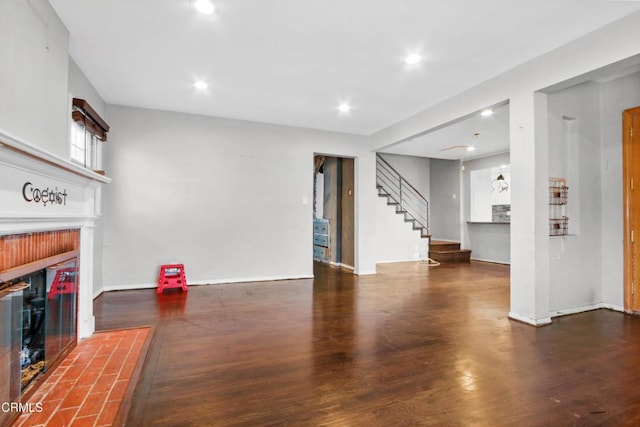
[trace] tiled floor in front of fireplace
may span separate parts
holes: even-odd
[[[59,426],[72,426],[76,427],[93,426],[112,426],[117,419],[124,418],[133,389],[151,337],[151,328],[139,328],[112,331],[98,332],[89,338],[81,340],[76,347],[50,375],[28,401],[32,413],[23,413],[14,424],[14,427]]]

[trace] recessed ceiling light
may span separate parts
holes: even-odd
[[[215,8],[213,4],[210,0],[195,0],[193,4],[194,8],[199,12],[207,15],[211,14],[214,12]]]
[[[492,115],[495,112],[491,109],[486,109],[481,112],[481,116],[487,117]]]
[[[466,149],[466,151],[474,151],[475,149],[475,147],[473,146],[467,146]]]
[[[342,103],[337,107],[340,112],[342,113],[346,113],[350,111],[351,110],[351,106],[347,103]]]
[[[422,61],[422,57],[418,54],[414,53],[405,57],[404,62],[408,65],[413,65],[417,64]]]
[[[208,88],[208,84],[206,82],[202,81],[197,81],[194,83],[194,87],[200,90],[204,90]]]

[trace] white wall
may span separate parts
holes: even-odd
[[[0,8],[0,129],[17,138],[65,159],[68,159],[68,146],[67,142],[69,106],[67,88],[68,48],[69,37],[68,32],[54,10],[46,0],[1,0]]]
[[[99,249],[101,245],[97,243],[99,224],[94,223],[94,217],[99,214],[100,182],[108,184],[109,180],[69,163],[69,139],[70,109],[69,86],[79,93],[88,93],[90,85],[75,67],[69,74],[69,33],[47,0],[0,0],[0,133],[5,144],[13,144],[21,150],[32,153],[33,158],[42,157],[47,167],[59,165],[58,175],[63,169],[88,178],[90,183],[82,201],[86,208],[87,217],[80,222],[81,216],[62,215],[60,220],[19,220],[15,232],[35,231],[50,228],[81,227],[81,245],[80,270],[87,274],[80,284],[80,293],[78,307],[78,338],[90,336],[94,329],[92,298],[96,280],[95,267],[99,266],[100,252],[94,252],[95,246]],[[104,110],[104,103],[96,102],[97,111]],[[43,174],[36,169],[37,176]],[[9,217],[16,212],[9,211]],[[0,212],[4,206],[0,205]]]
[[[430,200],[430,159],[423,157],[410,156],[385,153],[379,153],[383,159],[387,161],[390,165],[423,195],[425,199]]]
[[[414,261],[420,259],[424,260],[428,258],[428,239],[421,238],[420,231],[413,230],[411,223],[405,222],[403,215],[396,214],[394,206],[386,205],[387,198],[379,198],[376,204],[376,239],[375,243],[376,247],[376,259],[377,263]]]
[[[431,159],[430,180],[430,210],[431,214],[430,221],[430,229],[433,239],[447,240],[452,241],[460,241],[460,166],[460,162],[452,160]]]
[[[601,288],[602,268],[602,212],[600,167],[601,163],[600,136],[600,89],[598,84],[590,82],[548,95],[549,121],[549,177],[566,177],[572,175],[573,180],[566,181],[569,188],[568,207],[579,205],[579,212],[569,213],[570,235],[565,237],[550,237],[549,246],[550,253],[549,276],[550,289],[549,306],[551,314],[590,306],[602,302]],[[563,126],[563,118],[570,118],[577,131],[577,151],[572,153],[569,152]],[[571,223],[580,220],[580,234],[572,232]],[[576,169],[576,173],[570,173],[571,169]]]
[[[70,95],[77,98],[85,99],[100,116],[108,122],[107,117],[107,105],[103,99],[72,58],[68,57],[68,79],[69,85],[68,90]]]
[[[68,60],[68,90],[71,97],[85,99],[100,116],[108,122],[107,115],[107,106],[105,102],[71,57]],[[102,270],[103,248],[103,224],[102,215],[98,215],[95,221],[95,226],[93,240],[95,261],[93,270],[94,274],[92,294],[97,296],[101,291],[103,286],[102,282],[103,274]],[[103,168],[108,172],[107,164],[103,164]],[[98,198],[100,198],[101,191],[98,191]],[[108,149],[108,144],[103,149]]]
[[[395,207],[386,205],[386,198],[379,198],[375,209],[376,221],[376,261],[381,263],[388,262],[402,262],[428,258],[428,240],[421,238],[419,231],[413,230],[411,224],[404,221],[404,216],[395,213]],[[430,202],[430,159],[422,157],[400,155],[385,153],[379,153],[390,165],[423,195]]]
[[[511,272],[511,302],[510,317],[535,325],[550,323],[549,261],[550,253],[548,233],[548,152],[547,112],[545,95],[538,92],[543,89],[575,78],[608,65],[640,55],[640,11],[628,16],[511,70],[383,130],[372,136],[372,150],[382,151],[386,147],[477,112],[484,108],[510,100],[510,150],[512,173]],[[577,269],[584,268],[579,264],[571,266]]]
[[[154,285],[159,265],[172,262],[184,262],[188,281],[192,283],[208,283],[312,276],[312,210],[314,153],[356,158],[356,272],[363,274],[375,272],[374,246],[375,238],[375,205],[377,201],[375,186],[375,155],[368,151],[366,138],[348,135],[232,120],[124,107],[108,106],[108,115],[112,130],[106,154],[113,182],[104,192],[104,282],[107,289]]]
[[[640,106],[640,72],[601,84],[601,131],[602,135],[601,172],[602,181],[601,186],[601,210],[603,228],[601,232],[602,248],[601,258],[603,267],[601,273],[602,291],[602,299],[604,303],[619,307],[624,306],[623,284],[623,219],[622,208],[623,204],[622,161],[622,137],[621,130],[622,112],[626,109]]]
[[[510,164],[510,155],[506,153],[467,161],[463,163],[464,169],[462,176],[462,212],[461,239],[463,247],[472,249],[472,259],[502,263],[510,263],[510,224],[469,224],[470,218],[471,189],[470,180],[471,171],[492,168]]]

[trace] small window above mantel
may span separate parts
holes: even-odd
[[[110,127],[106,122],[91,106],[86,100],[78,98],[73,98],[72,105],[70,144],[70,156],[71,160],[87,168],[104,175],[102,163],[102,143],[106,141]]]

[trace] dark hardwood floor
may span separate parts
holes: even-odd
[[[468,264],[429,266],[413,263],[380,265],[378,275],[358,277],[320,264],[315,266],[316,279],[190,287],[188,293],[173,290],[157,296],[154,289],[105,293],[94,301],[98,330],[149,325],[157,326],[128,417],[127,426],[225,426],[229,425],[356,426],[423,425],[450,426],[601,426],[640,425],[640,319],[604,309],[555,319],[552,325],[537,329],[508,319],[509,299],[509,269],[505,266],[474,262]]]

